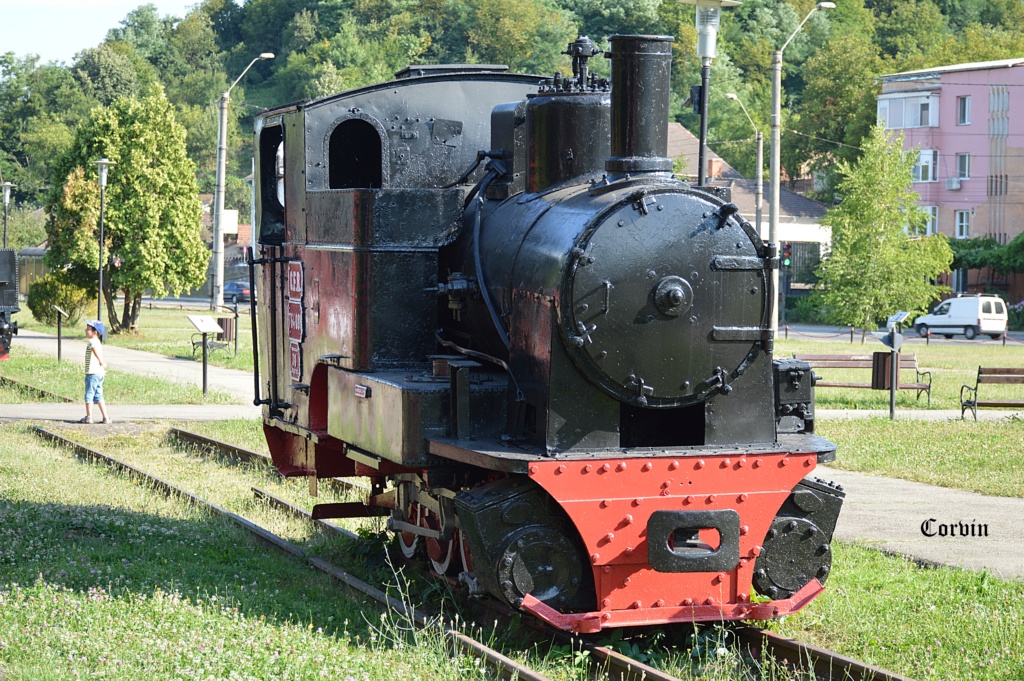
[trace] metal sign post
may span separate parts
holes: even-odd
[[[221,333],[223,330],[212,317],[199,315],[188,315],[188,319],[202,336],[202,379],[203,395],[206,399],[208,391],[208,352],[209,346],[208,335]]]
[[[895,420],[895,400],[898,387],[899,352],[904,338],[902,334],[902,323],[910,316],[910,312],[900,311],[887,318],[887,333],[872,332],[872,335],[890,349],[890,375],[889,379],[890,401],[890,420]]]

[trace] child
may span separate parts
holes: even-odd
[[[108,425],[111,421],[106,412],[103,396],[103,383],[106,365],[103,356],[101,337],[105,331],[105,325],[99,321],[88,321],[85,331],[87,342],[85,358],[85,402],[86,416],[81,419],[79,423],[93,424],[91,408],[93,403],[98,404],[103,423]]]

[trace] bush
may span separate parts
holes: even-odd
[[[78,286],[62,280],[52,272],[34,282],[29,289],[27,296],[27,304],[33,316],[38,322],[51,326],[56,326],[58,314],[53,306],[56,305],[69,314],[64,320],[64,324],[75,325],[81,318],[87,306],[92,300],[90,292]]]
[[[1008,317],[1008,329],[1016,331],[1024,330],[1024,301],[1019,301],[1021,302],[1007,305]]]
[[[786,297],[786,318],[789,323],[819,324],[828,322],[827,313],[823,307],[823,303],[817,292],[812,292],[806,295],[795,296],[791,295]]]

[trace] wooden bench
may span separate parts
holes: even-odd
[[[977,419],[977,407],[1024,408],[1024,399],[1010,400],[978,400],[978,388],[982,383],[999,384],[1024,384],[1024,368],[1003,368],[979,367],[975,386],[963,385],[960,392],[962,420],[967,409],[971,410],[976,421]]]
[[[862,369],[873,370],[873,354],[845,355],[827,355],[805,354],[803,355],[793,355],[795,359],[806,361],[811,365],[812,369]],[[920,371],[915,354],[900,354],[898,368],[901,373],[897,375],[901,380],[903,371],[913,371],[915,375],[915,382],[898,381],[897,389],[904,390],[916,390],[918,400],[922,392],[927,394],[929,407],[932,384],[932,375],[930,371]],[[815,387],[834,387],[864,389],[872,389],[870,379],[867,383],[844,382],[823,380],[819,378],[815,383]]]

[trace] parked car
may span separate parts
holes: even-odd
[[[969,341],[981,334],[986,334],[995,340],[1006,333],[1008,318],[1006,306],[999,297],[988,295],[961,295],[941,302],[932,313],[918,317],[913,325],[919,335],[924,336],[930,331],[941,334],[948,338],[952,338],[954,334],[962,333]]]
[[[250,290],[247,283],[233,281],[224,283],[224,290],[223,294],[224,300],[232,303],[243,302],[248,302],[250,299]]]

